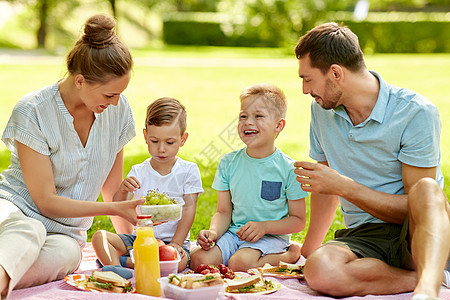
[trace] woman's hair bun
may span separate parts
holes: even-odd
[[[117,37],[114,30],[116,24],[115,19],[111,17],[106,15],[94,15],[87,20],[84,25],[84,34],[82,38],[85,43],[92,47],[97,48],[104,48],[108,46],[114,42]]]

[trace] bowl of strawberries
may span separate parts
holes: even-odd
[[[231,279],[235,277],[234,271],[229,268],[223,264],[214,265],[202,264],[201,263],[194,271],[194,273],[196,273],[204,275],[212,273],[218,273],[220,274],[222,278]]]

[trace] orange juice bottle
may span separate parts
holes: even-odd
[[[136,289],[138,293],[157,297],[161,296],[161,289],[158,280],[160,277],[159,252],[158,243],[154,236],[153,225],[150,215],[139,215],[138,217],[136,233],[136,239],[133,245],[134,250],[135,262]]]

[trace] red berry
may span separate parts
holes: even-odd
[[[208,268],[208,265],[204,264],[200,264],[195,270],[194,272],[196,273],[200,273],[204,270]]]

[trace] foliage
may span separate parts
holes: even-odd
[[[216,195],[211,186],[220,156],[240,146],[229,140],[227,145],[223,140],[232,135],[239,106],[238,95],[245,86],[259,82],[271,82],[284,90],[289,101],[286,127],[277,139],[277,146],[286,153],[296,159],[308,159],[309,117],[310,96],[301,95],[301,85],[297,73],[297,62],[292,51],[286,55],[282,49],[263,48],[177,47],[172,46],[161,49],[134,50],[135,65],[131,82],[125,93],[129,100],[135,117],[137,136],[125,148],[124,176],[130,171],[132,165],[142,162],[149,156],[142,133],[145,116],[145,109],[152,100],[164,96],[171,96],[180,100],[187,108],[189,137],[186,143],[180,150],[180,156],[187,160],[196,162],[199,166],[205,191],[198,199],[196,216],[191,231],[191,238],[194,240],[199,230],[209,226],[210,219],[216,208]],[[368,68],[379,72],[387,82],[398,86],[412,89],[426,96],[438,106],[442,122],[441,145],[441,161],[444,177],[450,176],[450,146],[449,133],[450,107],[448,99],[448,89],[450,61],[450,54],[428,55],[409,54],[393,55],[380,54],[374,55],[366,54],[366,63]],[[53,57],[45,56],[32,58],[26,55],[38,56],[34,53],[17,51],[0,56],[0,92],[2,96],[2,110],[0,110],[0,129],[4,128],[14,105],[20,97],[31,91],[53,83],[65,74],[64,57]],[[90,237],[97,229],[113,230],[109,217],[94,217],[94,223],[89,233]],[[0,143],[0,170],[7,168],[10,161],[10,152]],[[331,239],[331,232],[344,227],[341,215],[338,211],[326,240]],[[302,241],[306,231],[293,235],[295,240]],[[449,185],[444,186],[445,195],[450,196]],[[215,156],[212,150],[218,150]]]
[[[247,46],[261,46],[276,47],[281,46],[287,41],[292,40],[293,34],[301,28],[301,14],[304,9],[300,1],[270,0],[237,1],[225,0],[220,3],[219,8],[220,12],[227,13],[230,18],[229,21],[223,24],[223,30],[230,39],[234,41],[232,45]]]
[[[163,39],[167,44],[190,45],[203,45],[220,46],[227,45],[227,39],[220,27],[221,25],[215,22],[180,21],[172,20],[165,20],[163,28]]]
[[[417,21],[413,22],[402,21],[396,22],[358,22],[346,21],[345,23],[359,38],[361,48],[367,52],[384,53],[446,53],[450,52],[450,22]]]
[[[32,28],[35,33],[37,47],[46,48],[47,37],[47,33],[54,34],[57,40],[59,34],[62,33],[62,37],[67,37],[67,32],[63,28],[62,24],[65,19],[59,16],[70,16],[70,12],[80,5],[79,0],[69,0],[65,1],[51,0],[18,0],[14,1],[10,0],[9,2],[13,2],[23,4],[26,8],[25,13],[19,16],[19,17],[27,29]]]

